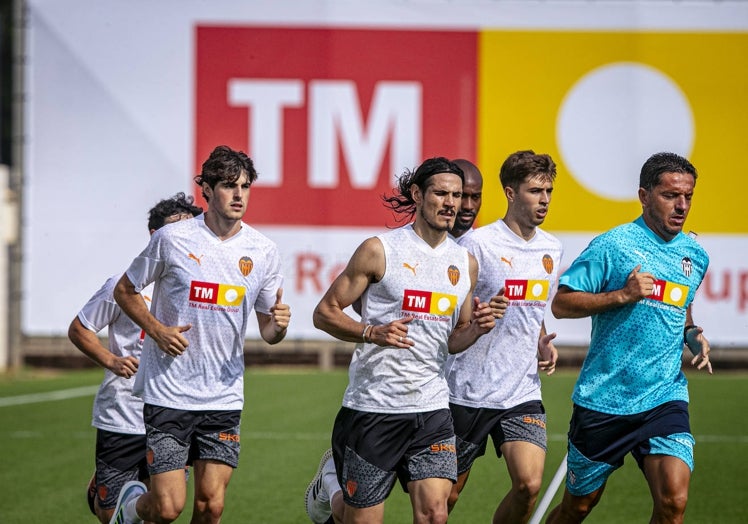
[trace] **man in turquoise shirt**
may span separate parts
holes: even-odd
[[[691,302],[707,271],[709,257],[702,247],[682,229],[690,209],[697,173],[690,161],[672,153],[658,153],[649,158],[641,169],[639,195],[643,214],[633,222],[619,226],[595,238],[560,278],[559,290],[552,303],[553,314],[558,318],[593,317],[590,347],[572,395],[574,406],[569,432],[567,481],[563,502],[551,511],[547,523],[581,522],[599,501],[610,473],[622,465],[625,454],[632,453],[647,479],[654,502],[652,522],[682,522],[693,464],[693,439],[689,422],[687,381],[680,368],[684,342],[694,355],[692,365],[712,373],[708,342],[691,317]]]

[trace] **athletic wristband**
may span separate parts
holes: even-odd
[[[363,330],[362,335],[363,342],[366,343],[370,341],[368,340],[367,339],[368,335],[373,327],[373,325],[371,324],[366,324],[366,325]]]
[[[690,324],[692,325],[687,325],[684,327],[683,334],[683,340],[686,345],[688,344],[687,339],[687,334],[690,330],[699,328],[698,327],[697,325]]]

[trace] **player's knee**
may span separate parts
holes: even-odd
[[[558,516],[561,516],[561,522],[582,522],[591,512],[594,505],[584,505],[564,506],[562,505],[558,510]]]
[[[157,520],[155,521],[159,524],[169,524],[175,521],[180,515],[182,511],[177,511],[173,508],[167,508],[167,509],[159,511]]]
[[[435,508],[429,512],[426,519],[422,522],[427,522],[430,524],[446,524],[448,519],[448,511],[444,507],[440,508]]]
[[[672,493],[661,497],[656,506],[660,508],[662,513],[672,519],[684,516],[688,499],[688,494],[685,492]]]
[[[222,500],[218,499],[214,499],[203,501],[195,505],[195,508],[202,517],[202,522],[216,522],[220,520],[224,509],[224,504]]]
[[[560,507],[560,512],[565,518],[564,522],[581,522],[591,513],[592,509],[596,506],[600,499],[599,495],[595,494],[591,494],[590,496],[576,497],[569,497],[564,499]]]
[[[155,508],[158,518],[156,521],[159,524],[169,524],[178,519],[183,510],[184,505],[175,503],[172,499],[162,499],[156,501]]]
[[[554,524],[558,522],[569,523],[580,523],[589,515],[589,511],[581,511],[577,508],[560,506],[551,511],[545,524]]]
[[[433,501],[426,506],[422,506],[417,511],[414,507],[414,522],[426,524],[445,524],[448,519],[448,514],[447,505],[442,503],[440,504]]]
[[[524,499],[536,499],[541,489],[542,478],[538,478],[529,478],[521,479],[514,484],[514,488],[518,495]]]

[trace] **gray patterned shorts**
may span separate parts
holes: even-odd
[[[361,508],[374,506],[383,502],[388,496],[398,478],[406,493],[408,482],[434,478],[444,478],[455,482],[457,475],[457,466],[454,433],[449,410],[445,409],[422,413],[402,414],[382,414],[357,411],[343,407],[338,414],[333,431],[333,454],[345,503],[351,506]]]
[[[473,408],[450,403],[455,428],[459,475],[469,470],[476,459],[485,454],[489,434],[490,435],[498,458],[502,456],[500,448],[504,442],[513,441],[531,442],[546,451],[547,447],[546,418],[544,407],[540,401],[530,401],[508,409]]]
[[[145,404],[144,409],[144,420],[146,425],[147,447],[146,457],[150,475],[181,469],[197,460],[217,460],[234,468],[238,466],[240,447],[240,425],[241,411],[186,411]]]

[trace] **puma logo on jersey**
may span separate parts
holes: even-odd
[[[188,258],[193,260],[197,262],[199,266],[200,264],[201,266],[201,258],[205,255],[200,255],[200,257],[198,257],[191,253],[189,253],[188,256]]]
[[[500,261],[505,263],[510,266],[508,267],[513,267],[512,264],[513,257],[511,258],[500,257]]]
[[[414,276],[416,275],[416,269],[419,264],[420,263],[417,263],[413,266],[412,266],[407,263],[403,263],[403,267],[408,269],[412,271]]]

